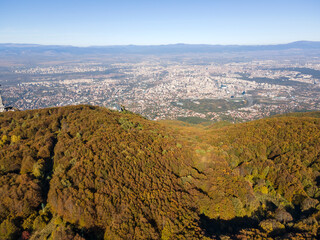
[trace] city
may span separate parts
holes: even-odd
[[[3,101],[6,106],[12,106],[21,110],[70,105],[83,104],[99,105],[112,108],[116,105],[123,105],[128,110],[152,120],[175,119],[192,122],[216,121],[223,120],[238,122],[253,120],[277,114],[298,111],[320,110],[320,58],[316,57],[300,60],[289,58],[280,60],[267,58],[263,59],[251,59],[236,61],[231,58],[226,61],[219,61],[199,56],[194,59],[189,55],[177,58],[156,56],[139,57],[126,62],[125,58],[118,58],[108,62],[100,61],[82,61],[78,63],[56,64],[44,64],[30,67],[26,66],[14,66],[3,68],[0,79],[3,86]]]

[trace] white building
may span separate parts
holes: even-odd
[[[0,90],[0,112],[4,112],[5,110],[5,106],[3,104],[1,94],[1,89]],[[1,84],[0,86],[1,87]]]
[[[1,94],[0,95],[0,112],[4,112],[5,110],[5,108],[3,104]]]

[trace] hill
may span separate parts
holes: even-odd
[[[256,237],[298,239],[319,237],[320,203],[319,175],[320,167],[320,125],[319,112],[275,117],[242,124],[219,123],[212,125],[192,125],[176,121],[156,122],[150,121],[129,112],[120,113],[99,107],[87,106],[72,106],[19,112],[0,113],[0,195],[0,239],[219,239],[226,238],[239,239]]]

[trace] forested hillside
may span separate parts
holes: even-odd
[[[320,204],[320,124],[319,113],[292,114],[240,124],[219,123],[211,125],[190,125],[176,121],[153,122],[126,111],[121,113],[99,107],[87,106],[66,107],[17,112],[0,113],[0,239],[189,239],[214,239],[275,238],[284,239],[319,238]]]

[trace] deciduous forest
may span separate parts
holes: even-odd
[[[193,125],[178,121],[151,121],[127,111],[119,112],[100,107],[81,105],[16,112],[0,113],[0,239],[46,239],[50,240],[119,239],[303,239],[320,239],[320,112],[287,114],[240,124],[221,122],[210,124],[206,123]]]

